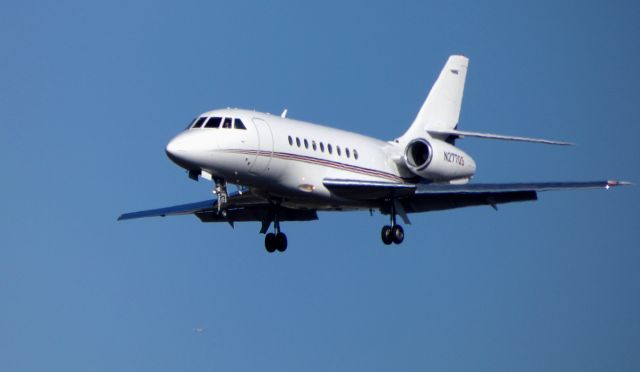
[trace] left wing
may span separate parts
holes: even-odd
[[[489,205],[495,208],[497,204],[513,202],[537,200],[537,192],[542,191],[577,189],[608,188],[621,185],[626,185],[630,183],[617,181],[561,182],[527,183],[468,184],[463,185],[441,184],[412,184],[385,182],[336,179],[325,179],[323,183],[329,190],[337,195],[357,200],[373,201],[377,200],[382,202],[389,199],[395,199],[402,204],[406,212],[421,212],[433,210],[441,210],[480,205]]]

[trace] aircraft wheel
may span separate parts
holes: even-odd
[[[403,242],[404,238],[404,231],[401,225],[395,225],[391,230],[391,238],[395,244],[400,244]]]
[[[286,235],[283,233],[279,233],[275,235],[275,243],[276,249],[280,252],[284,252],[287,248],[288,243]]]
[[[277,243],[276,239],[276,235],[272,233],[268,233],[265,237],[265,248],[269,253],[273,253],[276,249],[276,243]]]
[[[392,233],[392,229],[390,225],[386,225],[382,228],[381,233],[381,238],[384,244],[386,245],[390,245],[393,241],[391,231]]]

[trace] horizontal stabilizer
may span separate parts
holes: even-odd
[[[474,132],[463,131],[455,130],[428,130],[429,134],[433,136],[443,136],[447,137],[452,136],[457,138],[470,137],[514,141],[538,143],[557,145],[573,145],[573,143],[568,142],[526,137],[512,136],[494,134]]]

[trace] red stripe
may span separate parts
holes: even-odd
[[[307,156],[288,153],[274,152],[273,151],[272,156],[282,159],[299,161],[313,164],[326,166],[334,168],[372,176],[379,177],[401,182],[404,180],[401,177],[388,173],[372,169],[360,167],[319,158],[315,158]],[[230,150],[220,150],[224,152],[249,155],[261,155],[268,152],[263,152],[255,150],[228,149]]]

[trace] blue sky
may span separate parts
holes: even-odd
[[[201,111],[230,106],[277,113],[288,106],[289,116],[389,139],[401,134],[411,122],[448,55],[460,52],[471,58],[460,129],[568,140],[578,144],[570,148],[467,139],[458,144],[478,162],[477,182],[618,179],[640,182],[638,112],[640,76],[640,7],[634,1],[442,2],[216,2],[112,1],[99,3],[22,1],[0,3],[0,144],[3,204],[0,214],[0,371],[144,371],[367,370],[588,371],[640,369],[639,195],[637,188],[540,194],[539,202],[504,205],[497,213],[487,206],[414,216],[403,246],[383,247],[378,236],[385,217],[363,213],[321,214],[318,222],[284,224],[291,245],[286,254],[267,255],[258,224],[224,225],[202,224],[194,217],[115,222],[121,212],[209,199],[211,184],[191,181],[164,156],[164,144]]]

